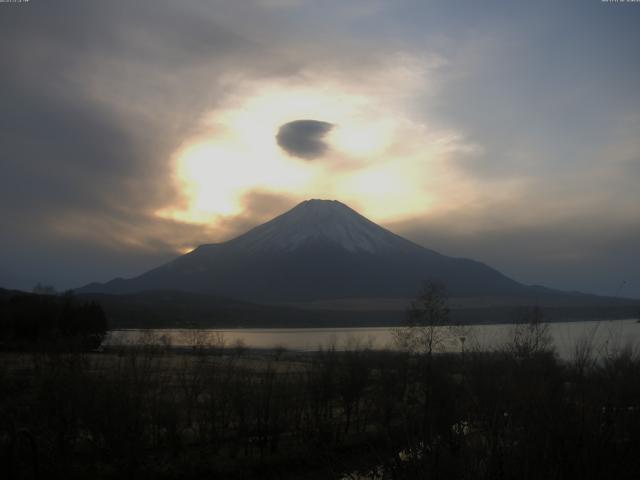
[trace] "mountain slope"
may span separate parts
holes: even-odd
[[[133,279],[118,279],[102,284],[91,284],[79,290],[85,292],[130,293],[148,290],[167,289],[210,293],[261,302],[305,301],[335,298],[364,297],[414,297],[424,280],[432,279],[444,282],[453,296],[516,295],[525,294],[531,290],[482,263],[471,260],[448,257],[413,243],[375,224],[340,202],[323,200],[310,200],[230,241],[218,244],[203,245],[171,262]]]

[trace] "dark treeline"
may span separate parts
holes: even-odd
[[[241,347],[225,348],[222,339],[214,352],[197,346],[187,355],[149,346],[102,354],[58,351],[29,354],[5,353],[0,368],[0,468],[2,478],[102,479],[123,478],[317,478],[567,479],[640,478],[640,359],[629,349],[617,350],[597,359],[589,341],[580,344],[572,361],[562,362],[555,357],[543,324],[530,324],[517,329],[509,343],[493,352],[467,352],[455,355],[435,354],[438,339],[422,331],[434,350],[385,352],[370,350],[355,340],[345,352],[330,347],[308,355],[279,351],[252,357]]]
[[[67,347],[96,348],[101,344],[107,330],[107,321],[101,306],[92,301],[78,301],[72,293],[57,295],[48,295],[21,293],[8,294],[0,296],[0,349],[20,349],[49,348],[54,344]]]
[[[94,294],[79,294],[77,298],[87,301],[95,301],[103,307],[111,328],[269,328],[399,326],[406,320],[404,310],[360,310],[309,309],[275,305],[261,305],[205,294],[171,291],[151,291],[124,295]],[[546,302],[552,304],[544,306],[546,321],[561,321],[634,318],[638,312],[638,302],[578,295],[571,306],[562,306],[562,296],[556,305],[548,297]],[[520,316],[523,306],[509,305],[487,305],[475,307],[454,307],[450,313],[451,320],[457,323],[479,324],[484,323],[510,323]],[[533,305],[539,303],[536,297],[518,299],[521,305]]]

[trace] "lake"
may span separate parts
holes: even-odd
[[[103,345],[107,347],[129,346],[149,344],[169,346],[179,348],[189,348],[197,345],[233,347],[239,345],[253,349],[268,349],[283,348],[288,350],[309,352],[332,346],[339,350],[349,349],[355,346],[367,346],[374,349],[394,348],[394,332],[398,329],[379,327],[375,328],[351,328],[247,329],[126,329],[109,331]],[[560,358],[571,358],[578,344],[586,341],[591,343],[600,356],[629,346],[636,349],[640,343],[640,324],[635,319],[623,320],[576,322],[559,322],[547,324],[551,338]],[[493,324],[458,327],[437,327],[436,336],[442,339],[439,351],[461,351],[463,346],[466,350],[475,349],[487,350],[498,347],[513,338],[516,326],[512,324]]]

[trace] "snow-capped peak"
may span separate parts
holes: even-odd
[[[406,249],[411,243],[370,221],[339,201],[313,199],[302,202],[292,209],[276,218],[251,230],[245,234],[229,242],[236,248],[246,251],[293,251],[308,243],[326,243],[343,248],[351,252],[375,252],[401,248]]]

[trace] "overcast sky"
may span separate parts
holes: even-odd
[[[640,296],[640,3],[609,3],[598,0],[563,1],[295,0],[128,0],[34,0],[24,3],[0,3],[0,286],[29,289],[38,281],[63,289],[138,274],[202,243],[221,242],[310,198],[340,199],[379,224],[443,254],[479,259],[524,283],[613,295]]]

